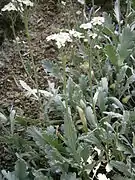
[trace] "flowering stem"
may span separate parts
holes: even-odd
[[[131,11],[131,0],[127,0],[127,8],[125,18],[125,25],[129,24],[128,23],[128,18],[129,14]]]
[[[93,86],[92,81],[92,68],[93,60],[92,47],[91,49],[92,44],[90,44],[89,47],[88,51],[89,49],[89,71],[88,75],[89,77],[90,91],[91,98],[93,110],[93,112],[96,120],[96,113],[95,106],[93,98],[93,94],[92,90]]]
[[[65,103],[65,111],[64,118],[64,122],[65,136],[68,138],[70,137],[68,137],[71,133],[71,136],[74,130],[75,132],[75,129],[74,124],[73,124],[71,115],[69,110],[68,103],[67,91],[66,86],[67,82],[66,77],[66,65],[67,59],[66,55],[63,55],[62,59],[63,71],[63,91]],[[69,143],[70,140],[72,141],[72,138],[74,139],[75,138],[73,134],[73,137],[72,137],[69,139],[67,139],[68,144],[73,154],[74,158],[76,161],[77,162],[79,163],[78,158],[78,153],[76,151],[76,145],[75,143],[72,147],[71,144],[72,144],[71,142]]]
[[[14,21],[12,15],[10,17],[12,25],[11,23],[11,26],[12,30],[14,38],[15,38],[16,46],[17,46],[17,50],[19,54],[19,56],[21,60],[21,62],[24,68],[26,73],[27,73],[28,76],[34,84],[35,84],[35,83],[31,76],[29,72],[28,72],[23,59],[22,56],[21,52],[20,51],[20,47],[17,41],[17,39],[14,25]]]
[[[62,60],[63,66],[63,92],[65,99],[66,107],[67,113],[68,111],[68,102],[66,94],[67,94],[66,89],[66,56],[63,56]]]
[[[94,1],[95,0],[92,0],[92,4],[93,8],[95,3],[94,2]]]
[[[94,14],[95,12],[95,4],[94,0],[92,0],[92,8]]]
[[[34,76],[36,84],[35,83],[36,87],[38,86],[38,82],[37,78],[36,69],[34,61],[33,54],[31,46],[31,40],[28,27],[28,19],[26,13],[24,15],[24,22],[26,34],[27,37],[30,50],[30,54],[32,62],[34,72]]]
[[[119,29],[119,35],[121,32],[121,18],[119,18],[119,23],[118,21]],[[118,10],[120,15],[120,0],[117,0],[118,6]]]
[[[28,22],[28,16],[27,9],[25,14],[24,12],[24,22],[26,34],[27,37],[30,50],[30,55],[32,62],[33,69],[35,81],[35,86],[37,90],[38,97],[41,113],[42,111],[44,115],[43,109],[43,105],[41,100],[39,91],[38,80],[36,68],[34,61],[33,53],[31,45],[31,38],[29,33]]]
[[[98,49],[97,51],[97,57],[99,68],[100,74],[102,78],[103,76],[102,69],[100,57]]]

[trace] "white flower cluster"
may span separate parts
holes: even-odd
[[[80,28],[87,30],[85,29],[92,29],[93,26],[99,25],[103,25],[105,21],[104,17],[103,17],[97,16],[99,17],[93,17],[91,21],[87,23],[82,24],[81,23]]]
[[[61,47],[65,47],[65,43],[68,42],[72,42],[72,40],[69,34],[70,33],[63,32],[61,32],[57,34],[53,34],[49,36],[45,39],[47,39],[47,41],[54,40],[56,41],[56,44],[60,50]]]
[[[61,3],[64,7],[66,4],[66,2],[65,1],[61,1]]]
[[[89,23],[85,23],[80,25],[80,28],[87,30],[85,29],[91,29],[92,27],[92,25],[90,21]]]
[[[100,174],[97,175],[98,179],[99,180],[110,180],[110,178],[107,178],[105,174],[98,173]]]
[[[84,5],[85,4],[85,0],[78,0],[78,2],[82,5]]]
[[[72,42],[73,40],[72,39],[73,37],[77,38],[81,39],[79,38],[84,38],[83,34],[79,32],[74,30],[74,29],[70,30],[68,31],[70,32],[62,32],[55,34],[53,34],[47,37],[46,40],[49,41],[53,40],[56,41],[56,44],[59,49],[62,47],[65,47],[66,42]]]
[[[88,36],[92,38],[93,39],[95,39],[98,35],[95,33],[89,30],[93,30],[92,29],[94,26],[99,25],[99,26],[103,25],[105,21],[104,17],[97,16],[99,17],[93,17],[91,21],[80,25],[80,28],[86,30],[88,30]],[[86,43],[87,41],[87,39],[83,39],[85,40]]]
[[[71,37],[80,38],[78,39],[84,38],[84,37],[83,33],[81,33],[77,31],[76,32],[73,28],[72,30],[69,30],[69,33]]]
[[[18,2],[23,4],[27,6],[33,7],[34,4],[32,4],[34,3],[29,0],[17,0]],[[14,1],[16,0],[12,0]]]
[[[2,12],[9,11],[9,12],[12,11],[20,11],[20,12],[24,11],[23,6],[32,7],[33,7],[34,4],[32,4],[34,3],[29,0],[11,0],[11,2],[4,6],[1,10]]]
[[[93,39],[95,39],[98,35],[97,34],[90,31],[89,33],[88,31],[88,35]]]
[[[93,17],[91,21],[92,24],[95,25],[102,25],[105,21],[104,17],[99,17],[101,16],[97,17]]]
[[[17,11],[17,10],[15,6],[11,1],[10,3],[9,3],[2,8],[1,11],[4,11],[2,12],[7,11]]]

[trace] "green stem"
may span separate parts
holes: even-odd
[[[37,89],[38,83],[38,79],[37,78],[36,67],[34,61],[33,54],[31,46],[31,40],[29,32],[28,24],[28,20],[26,12],[24,15],[24,22],[26,34],[27,37],[30,50],[30,54],[32,62],[34,74],[35,81],[36,83],[35,84]]]
[[[90,90],[91,100],[92,102],[93,112],[96,120],[96,113],[95,106],[93,98],[93,94],[92,90],[93,86],[92,81],[92,73],[91,75],[92,69],[93,60],[92,47],[91,49],[92,43],[89,47],[89,74],[88,72],[89,80]]]
[[[30,55],[32,62],[34,76],[35,82],[35,86],[37,90],[39,104],[40,106],[40,112],[42,112],[44,116],[44,119],[46,117],[44,113],[44,110],[42,109],[44,109],[40,96],[39,90],[38,79],[36,67],[34,60],[33,53],[31,45],[31,39],[29,31],[28,20],[28,14],[26,9],[26,13],[24,15],[24,22],[26,34],[27,37],[30,50]]]
[[[27,73],[28,76],[34,84],[35,84],[35,83],[30,74],[27,70],[26,65],[25,67],[24,58],[23,60],[22,55],[20,51],[20,47],[17,41],[17,38],[15,30],[14,23],[15,23],[12,16],[10,18],[11,20],[11,24],[12,22],[11,26],[14,38],[15,38],[17,49],[19,56],[21,60],[21,62],[24,68],[26,73]]]
[[[94,15],[95,11],[95,4],[94,0],[92,0],[92,5],[93,11],[92,9]]]
[[[66,63],[67,59],[66,61],[66,56],[64,56],[62,57],[63,71],[63,92],[65,100],[66,108],[66,112],[68,115],[68,103],[67,97],[66,93],[67,95],[66,88]]]
[[[129,0],[127,0],[127,8],[125,18],[125,25],[129,24],[128,23],[128,16],[131,11],[131,1]]]
[[[119,35],[121,32],[121,17],[120,18],[118,23],[119,27]],[[120,14],[120,0],[116,1],[118,2],[118,10]],[[121,16],[121,13],[120,15]]]
[[[99,68],[100,74],[102,78],[103,76],[102,69],[100,57],[98,49],[97,51],[97,57]]]
[[[95,4],[94,0],[92,0],[92,6],[93,8]]]

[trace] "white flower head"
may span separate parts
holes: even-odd
[[[82,5],[84,5],[85,4],[85,0],[78,0],[78,2]]]
[[[19,12],[20,10],[21,14],[24,10],[23,3],[19,3],[19,6],[17,8]]]
[[[92,164],[93,160],[92,156],[89,156],[87,160],[87,163]]]
[[[76,38],[80,38],[78,39],[84,38],[83,33],[81,33],[77,31],[76,32],[73,28],[72,30],[69,30],[70,37],[71,36],[72,36]]]
[[[69,34],[70,33],[63,32],[61,32],[57,34],[53,34],[49,36],[45,39],[47,39],[47,41],[53,40],[56,41],[56,44],[60,50],[61,47],[65,47],[66,42],[72,42],[72,40]]]
[[[77,12],[76,10],[76,14],[79,15],[82,13],[79,9]]]
[[[17,11],[17,10],[15,6],[11,1],[10,3],[9,3],[2,8],[1,11],[4,11],[2,12],[7,11]]]
[[[110,178],[107,178],[105,174],[98,173],[100,174],[97,175],[98,179],[99,180],[110,180]]]
[[[113,168],[112,167],[108,162],[105,168],[106,170],[106,172],[108,172],[112,171]]]
[[[93,39],[95,39],[98,35],[95,33],[89,32],[89,36]]]
[[[91,22],[86,23],[82,24],[81,23],[80,28],[87,30],[85,29],[91,29],[92,27],[92,26]]]
[[[23,4],[27,6],[33,7],[34,3],[29,0],[17,0],[18,2]]]
[[[0,10],[4,12],[5,11],[10,11],[8,12],[13,11],[20,11],[20,12],[24,11],[23,6],[23,5],[33,7],[34,4],[32,4],[34,3],[29,0],[12,0],[11,2],[4,6],[4,7]]]
[[[65,1],[61,1],[61,3],[64,7],[66,4],[66,2]]]
[[[98,45],[95,45],[94,48],[97,49],[101,49],[102,47]]]
[[[100,153],[101,155],[101,150],[96,147],[95,146],[94,150],[97,151],[99,157]]]
[[[104,17],[99,17],[101,16],[97,17],[93,17],[91,21],[91,24],[96,25],[102,25],[105,21]]]
[[[85,37],[84,42],[88,42],[88,38],[87,40]]]
[[[21,42],[19,37],[16,37],[16,39],[12,41],[15,43],[16,43],[20,44]]]

